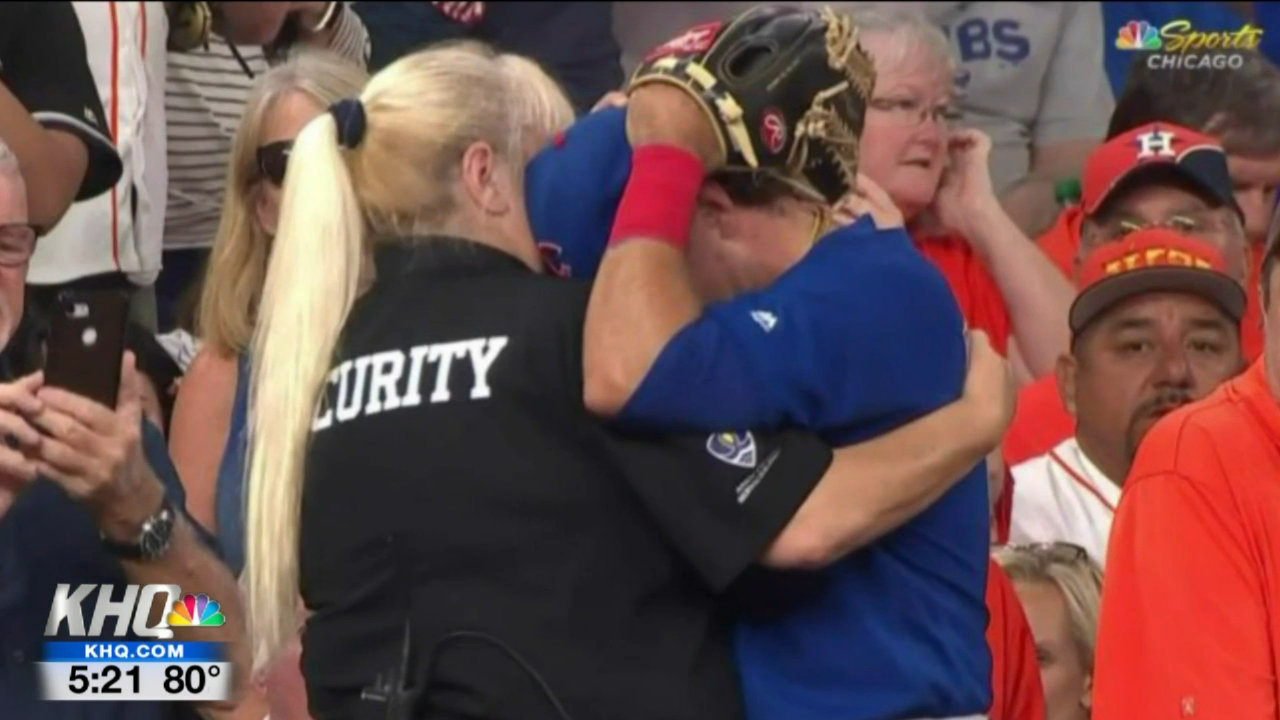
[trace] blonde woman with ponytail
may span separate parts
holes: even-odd
[[[744,709],[718,597],[753,564],[808,569],[834,561],[858,544],[849,518],[861,517],[852,497],[868,475],[894,475],[885,446],[897,447],[977,417],[970,396],[887,436],[835,452],[807,434],[722,433],[684,437],[628,436],[603,427],[583,406],[582,328],[590,287],[544,274],[524,206],[524,166],[538,133],[554,129],[556,113],[530,113],[529,86],[503,57],[478,44],[440,46],[405,57],[374,76],[359,96],[337,102],[302,130],[292,148],[277,233],[266,273],[251,348],[246,589],[255,669],[266,668],[302,627],[303,669],[310,714],[318,720],[358,717],[590,720],[740,720]]]

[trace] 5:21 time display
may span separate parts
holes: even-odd
[[[90,692],[94,694],[138,694],[140,690],[140,671],[138,666],[134,665],[127,670],[122,670],[118,665],[102,664],[100,670],[90,671],[89,665],[77,665],[72,667],[67,688],[73,693],[78,695]]]

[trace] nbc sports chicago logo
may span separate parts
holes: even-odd
[[[1170,22],[1159,28],[1144,20],[1130,21],[1120,28],[1115,41],[1115,49],[1147,53],[1146,64],[1151,69],[1237,69],[1243,66],[1244,59],[1243,52],[1257,50],[1264,30],[1248,23],[1236,30],[1196,30],[1189,20],[1179,19]]]

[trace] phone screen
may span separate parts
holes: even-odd
[[[115,407],[118,394],[128,313],[128,298],[124,293],[113,291],[65,291],[59,295],[50,319],[46,356],[45,383],[91,399],[111,408]]]

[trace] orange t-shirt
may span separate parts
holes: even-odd
[[[1093,720],[1140,720],[1162,718],[1193,718],[1197,720],[1276,720],[1280,713],[1276,671],[1280,666],[1280,405],[1270,389],[1261,361],[1202,401],[1179,410],[1157,423],[1144,439],[1124,487],[1110,536],[1097,648]]]
[[[1247,293],[1247,303],[1246,312],[1241,325],[1242,346],[1246,360],[1251,362],[1261,356],[1264,342],[1261,288],[1261,268],[1264,255],[1263,248],[1257,245],[1249,247],[1249,272],[1246,289]]]
[[[1010,467],[1044,454],[1073,435],[1075,428],[1074,418],[1068,411],[1058,391],[1056,375],[1048,374],[1019,389],[1014,418],[1006,434],[1004,442],[1004,457]]]
[[[989,564],[986,598],[990,619],[987,631],[987,639],[992,655],[992,704],[989,715],[990,720],[1044,720],[1046,711],[1034,639],[1013,585],[999,565],[992,560]]]
[[[993,347],[1002,355],[1006,355],[1012,325],[1004,300],[995,282],[964,238],[952,235],[942,235],[915,239],[916,248],[942,272],[951,288],[970,329],[979,329],[987,333]]]
[[[1079,206],[1072,206],[1063,210],[1052,227],[1036,240],[1036,244],[1049,258],[1054,265],[1070,280],[1075,274],[1075,259],[1078,253],[1080,232],[1084,214]]]

